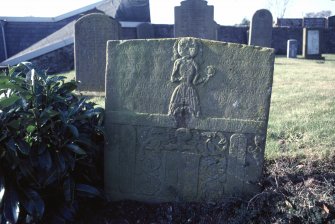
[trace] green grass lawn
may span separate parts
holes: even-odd
[[[306,155],[326,155],[335,150],[335,55],[325,55],[326,61],[298,59],[288,59],[284,57],[276,57],[275,66],[273,88],[269,120],[266,153],[266,157],[271,158],[281,156],[286,154],[291,155],[301,154]]]
[[[335,55],[324,55],[326,61],[298,59],[290,59],[280,56],[276,56],[271,107],[270,112],[266,150],[266,157],[269,159],[277,158],[283,156],[292,156],[299,155],[312,156],[317,155],[326,156],[335,150]],[[95,93],[86,93],[82,93],[89,96],[90,100],[104,107],[104,96],[99,96]],[[74,71],[64,74],[74,79]]]

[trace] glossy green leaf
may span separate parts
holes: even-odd
[[[5,189],[5,180],[1,172],[0,173],[0,208],[4,197]]]
[[[67,126],[70,131],[75,138],[78,138],[79,136],[79,132],[77,128],[73,125],[72,126],[71,124]]]
[[[4,197],[4,215],[6,219],[8,222],[13,224],[17,223],[18,219],[19,211],[19,202],[17,193],[13,187],[13,186],[6,188],[5,194]]]
[[[84,184],[77,184],[76,186],[76,190],[80,195],[81,193],[81,196],[92,198],[97,197],[101,197],[102,195],[100,191],[96,188],[92,186]]]
[[[30,150],[30,146],[25,140],[19,139],[17,141],[18,148],[21,153],[25,155],[29,155]]]
[[[29,125],[26,129],[26,130],[28,133],[32,133],[36,130],[36,126],[34,125]]]
[[[24,191],[25,197],[26,195],[27,200],[23,200],[23,205],[28,212],[30,214],[38,218],[39,218],[43,217],[45,206],[43,199],[41,197],[38,192],[31,189],[27,189]]]
[[[10,97],[6,98],[4,98],[0,99],[0,109],[3,108],[4,108],[14,105],[17,101],[21,99],[20,97],[15,95],[11,95]]]
[[[75,153],[81,155],[86,155],[86,152],[81,148],[77,145],[75,144],[67,144],[66,147]]]

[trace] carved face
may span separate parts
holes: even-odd
[[[178,46],[178,52],[180,56],[185,57],[192,58],[196,56],[198,52],[198,48],[197,43],[194,39],[188,38],[183,38],[179,41]]]

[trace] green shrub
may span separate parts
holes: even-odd
[[[101,127],[103,119],[103,109],[94,107],[93,103],[86,102],[85,98],[78,97],[73,92],[77,87],[77,83],[73,80],[69,82],[64,81],[66,77],[62,76],[49,76],[35,69],[31,63],[22,63],[9,70],[8,74],[0,74],[0,223],[51,223],[63,223],[69,221],[74,221],[81,200],[102,196],[101,191],[94,186],[101,185],[102,181],[101,163],[97,163],[102,156],[103,134]]]

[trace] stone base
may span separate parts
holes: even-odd
[[[305,55],[304,58],[307,59],[312,59],[321,60],[325,60],[325,56],[324,58],[321,54],[316,54],[318,55]]]

